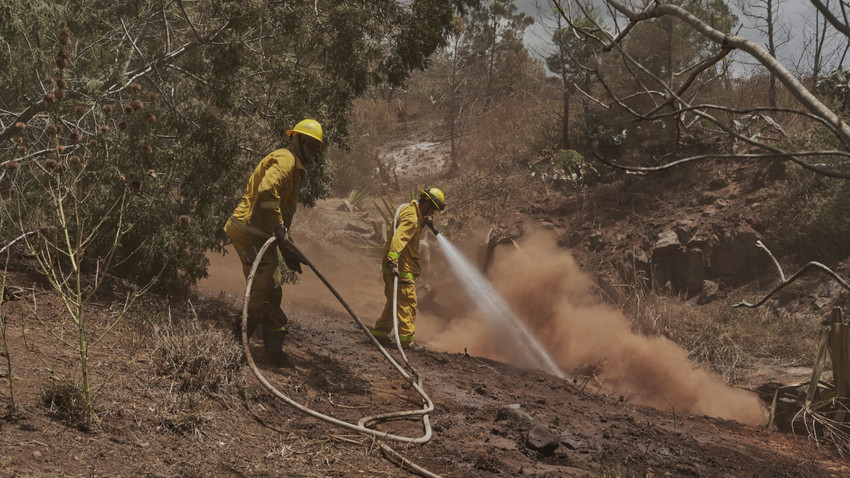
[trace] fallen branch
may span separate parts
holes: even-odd
[[[822,270],[834,278],[845,290],[850,291],[850,285],[836,273],[826,266],[818,262],[813,261],[808,263],[789,278],[785,279],[784,274],[781,267],[776,259],[766,246],[759,240],[756,245],[766,251],[769,255],[778,269],[780,276],[781,282],[758,301],[754,303],[743,301],[732,306],[734,307],[743,307],[754,308],[761,305],[774,294],[796,280],[810,269],[815,268]]]

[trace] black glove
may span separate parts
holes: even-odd
[[[424,225],[428,227],[433,233],[436,237],[439,233],[436,229],[433,223],[433,218],[429,216],[426,216],[423,221]]]
[[[275,230],[275,236],[280,243],[282,243],[288,239],[288,230],[283,222],[279,222]]]
[[[301,263],[303,262],[299,253],[292,248],[293,247],[288,246],[288,242],[284,243],[281,243],[280,250],[287,268],[298,273],[302,273]]]
[[[394,262],[389,262],[389,267],[391,275],[395,277],[399,277],[399,271],[398,264]]]

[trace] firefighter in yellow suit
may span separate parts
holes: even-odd
[[[316,120],[305,119],[285,133],[292,138],[289,147],[276,150],[265,157],[255,169],[249,180],[244,194],[224,229],[231,240],[242,264],[243,272],[247,279],[258,251],[271,236],[276,235],[281,241],[277,244],[282,245],[292,222],[301,189],[306,184],[308,168],[324,145],[322,127]],[[249,338],[256,327],[261,326],[266,357],[272,364],[286,360],[281,348],[283,338],[286,332],[287,318],[282,309],[281,273],[276,252],[270,247],[260,262],[254,277],[248,307],[248,334]],[[281,246],[281,252],[289,269],[301,272],[300,263],[296,253]],[[235,331],[241,338],[241,317],[235,325]]]
[[[415,282],[421,271],[419,259],[419,248],[421,232],[424,225],[431,225],[432,217],[435,212],[444,210],[445,204],[445,195],[439,188],[427,188],[420,190],[420,198],[402,206],[397,210],[393,224],[392,234],[387,238],[382,261],[383,276],[385,289],[386,304],[381,315],[371,333],[383,346],[391,343],[390,333],[394,327],[393,314],[393,299],[394,277],[398,277],[397,305],[398,321],[398,335],[402,346],[410,350],[423,350],[422,346],[414,343],[415,323],[417,302]]]

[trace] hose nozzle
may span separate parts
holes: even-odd
[[[439,235],[439,233],[434,226],[432,221],[425,221],[425,225],[427,225],[431,231],[432,231],[435,236]]]

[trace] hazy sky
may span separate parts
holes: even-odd
[[[791,40],[779,48],[777,58],[793,72],[797,67],[803,48],[803,38],[807,33],[812,31],[812,27],[815,17],[814,7],[806,0],[780,0],[784,22],[791,32]],[[552,11],[551,0],[514,0],[518,10],[535,18],[535,24],[526,31],[524,40],[529,49],[537,56],[544,56],[552,52],[551,37],[551,26],[547,32],[547,25],[551,25],[552,19],[544,17]],[[740,14],[739,10],[734,6],[736,2],[727,0],[734,12],[738,15],[741,28],[736,34],[754,41],[764,48],[765,40],[754,27],[747,18]],[[736,68],[739,72],[748,69],[746,63],[746,58],[739,56],[735,58],[739,63]],[[798,66],[804,70],[809,68],[804,62]],[[599,8],[600,12],[607,11],[603,8]],[[541,15],[542,10],[545,14]]]

